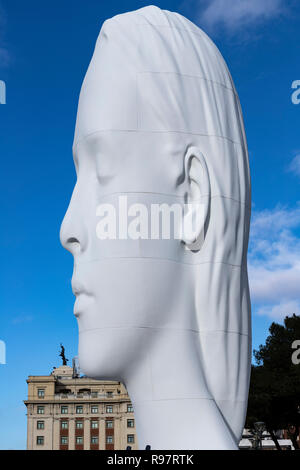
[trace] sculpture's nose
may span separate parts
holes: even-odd
[[[72,235],[75,231],[76,230],[72,230],[72,225],[68,219],[69,219],[68,212],[67,212],[62,223],[60,231],[60,240],[63,247],[67,250],[71,252],[73,256],[77,253],[81,251],[81,246],[80,241],[78,236]]]
[[[62,223],[60,231],[60,240],[63,247],[67,250],[71,252],[73,256],[83,251],[86,245],[86,237],[84,233],[82,218],[80,215],[80,208],[76,202],[76,193],[75,188],[69,205],[69,206]]]

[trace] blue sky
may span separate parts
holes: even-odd
[[[7,104],[0,105],[1,205],[2,229],[0,235],[2,248],[0,314],[0,339],[7,343],[7,365],[0,365],[0,449],[26,448],[26,415],[22,401],[26,396],[26,379],[29,374],[49,374],[53,366],[59,365],[58,351],[60,342],[64,343],[69,359],[77,353],[77,327],[73,313],[73,295],[71,291],[72,257],[59,245],[59,229],[75,180],[71,150],[78,95],[102,22],[113,15],[146,6],[148,2],[128,1],[72,0],[63,1],[53,0],[0,0],[0,77],[7,85]],[[300,79],[299,47],[300,41],[300,6],[298,1],[268,0],[192,0],[188,1],[157,1],[154,5],[181,13],[204,29],[217,44],[229,66],[242,104],[249,147],[253,197],[253,213],[249,257],[249,268],[253,313],[253,346],[257,347],[265,338],[272,320],[281,321],[286,314],[300,313],[300,145],[299,138],[300,106],[292,103],[292,82]]]

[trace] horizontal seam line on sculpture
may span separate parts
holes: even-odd
[[[189,328],[167,328],[159,327],[137,326],[130,326],[122,327],[117,326],[113,327],[101,327],[81,330],[80,333],[88,332],[98,330],[105,330],[109,329],[116,330],[122,330],[127,329],[125,330],[138,329],[147,329],[163,331],[187,332],[191,332],[197,334],[207,334],[211,333],[212,334],[220,332],[221,333],[228,333],[237,335],[242,336],[250,337],[251,339],[251,335],[244,333],[228,330],[218,329],[220,330],[200,330]]]
[[[218,401],[218,402],[222,401],[226,402],[243,403],[247,402],[248,400],[232,399],[222,400],[214,397],[210,398],[206,397],[191,397],[187,398],[168,398],[141,400],[134,400],[134,403],[140,403],[156,401],[174,401],[197,400],[201,400]]]
[[[148,130],[140,128],[138,129],[112,129],[109,128],[105,129],[100,129],[92,132],[86,135],[79,139],[73,144],[73,148],[76,148],[78,144],[84,141],[88,138],[99,133],[108,132],[112,132],[143,133],[161,133],[159,134],[168,133],[174,133],[190,135],[196,136],[213,137],[223,139],[228,141],[233,144],[237,144],[238,145],[243,146],[243,142],[236,141],[228,137],[215,134],[210,134],[191,132],[187,131],[169,130]]]
[[[158,195],[170,197],[180,199],[184,199],[185,197],[186,196],[181,196],[179,195],[148,191],[119,191],[121,192],[115,191],[117,192],[110,193],[104,194],[106,195],[101,195],[101,198],[105,198],[116,195],[129,194],[141,194]],[[211,200],[216,198],[232,200],[238,204],[249,206],[249,209],[251,209],[251,205],[250,204],[228,196],[216,195],[210,197]],[[209,196],[209,194],[203,194],[200,199],[195,199],[191,200],[192,202],[201,201],[202,198],[205,198]]]
[[[142,403],[153,402],[172,401],[177,401],[196,400],[203,400],[212,401],[216,400],[214,398],[206,397],[189,397],[187,398],[167,398],[155,399],[155,398],[147,400],[135,400],[134,403]]]
[[[211,40],[211,45],[209,42],[210,40],[210,39],[204,32],[199,29],[199,32],[191,29],[170,24],[155,24],[150,22],[136,23],[134,22],[135,26],[147,26],[159,28],[164,28],[175,29],[180,31],[184,31],[187,33],[189,33],[199,37],[205,41],[205,43],[209,43],[209,45],[209,46],[213,46],[215,47],[215,51],[219,52],[217,48]],[[116,19],[112,18],[111,18],[110,21],[116,23],[119,27],[121,23]]]
[[[168,71],[137,71],[137,74],[158,74],[165,75],[163,74],[176,75],[182,76],[184,77],[195,78],[206,81],[213,84],[217,85],[230,91],[237,97],[237,95],[234,89],[222,83],[208,78],[203,76],[178,72]]]
[[[144,260],[157,260],[164,261],[173,262],[177,264],[183,264],[191,266],[195,266],[205,264],[220,264],[228,266],[235,268],[243,269],[243,265],[237,265],[224,262],[218,261],[213,262],[209,261],[194,263],[178,261],[168,258],[161,257],[157,257],[133,256],[110,256],[108,257],[101,257],[85,261],[81,261],[80,264],[86,264],[89,262],[93,262],[106,260],[121,259]],[[78,265],[78,261],[73,264]]]

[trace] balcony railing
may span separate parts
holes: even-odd
[[[56,401],[57,400],[72,400],[76,399],[81,400],[107,400],[107,401],[111,400],[128,398],[127,394],[121,394],[116,393],[111,395],[109,395],[106,393],[98,393],[97,396],[92,393],[56,393],[54,396]]]

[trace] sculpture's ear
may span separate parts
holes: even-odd
[[[189,147],[184,157],[185,183],[187,188],[185,204],[185,212],[183,220],[184,222],[182,230],[182,239],[185,244],[187,249],[194,251],[199,250],[203,243],[205,235],[205,229],[209,215],[210,205],[210,198],[211,194],[209,174],[205,158],[201,151],[196,147]]]

